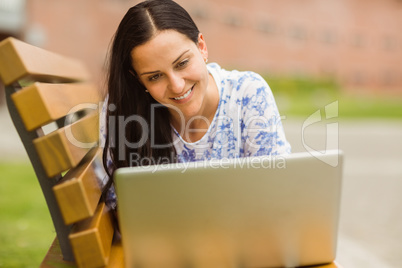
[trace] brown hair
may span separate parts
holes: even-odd
[[[171,29],[183,34],[197,44],[199,31],[196,25],[188,13],[178,4],[170,0],[148,0],[130,8],[123,18],[114,36],[109,56],[107,90],[108,98],[106,116],[106,137],[103,155],[103,164],[109,176],[109,180],[104,191],[106,192],[113,182],[113,173],[117,168],[138,165],[138,163],[130,163],[130,157],[135,153],[137,157],[157,160],[161,158],[168,159],[172,162],[176,153],[172,141],[170,120],[167,108],[157,103],[149,94],[145,92],[145,88],[139,81],[132,66],[131,52],[134,48],[147,42],[159,31]],[[145,122],[153,131],[144,132],[143,126],[140,122]],[[152,161],[144,161],[143,164],[152,164]],[[166,145],[164,146],[153,146],[153,144]],[[139,141],[144,139],[144,143]],[[140,121],[135,119],[142,118]]]

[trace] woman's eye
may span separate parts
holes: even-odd
[[[187,59],[185,60],[184,60],[179,63],[178,63],[177,67],[180,68],[184,67],[188,64],[189,60]]]
[[[157,75],[154,75],[148,78],[149,81],[155,81],[162,75],[158,74],[155,74]]]

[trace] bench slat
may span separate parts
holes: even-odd
[[[125,267],[124,258],[124,253],[122,243],[123,242],[119,241],[114,243],[113,242],[109,258],[108,265],[107,264],[106,268],[116,267],[123,268]]]
[[[60,246],[57,237],[53,242],[39,268],[55,268],[53,267],[74,268],[78,266],[74,262],[70,262],[63,260],[63,257],[60,251]],[[113,242],[110,252],[110,254],[107,266],[104,268],[125,268],[124,259],[124,254],[122,245],[121,240]]]
[[[98,105],[100,100],[99,92],[93,84],[85,83],[61,84],[53,84],[35,83],[13,94],[12,97],[14,103],[18,110],[27,130],[30,131],[63,117],[72,111],[85,108],[93,109],[97,107],[94,104]]]
[[[34,140],[33,142],[46,173],[50,178],[77,165],[89,150],[90,148],[94,147],[99,137],[99,116],[98,111],[95,111],[70,125],[59,129],[45,136],[40,137]]]
[[[58,81],[68,82],[73,81],[83,81],[89,79],[89,74],[82,63],[78,61],[62,56],[28,44],[11,37],[0,42],[0,78],[6,86],[25,78],[31,78],[43,82],[47,81],[51,82]]]
[[[101,195],[101,185],[97,178],[95,169],[100,167],[96,165],[102,151],[98,148],[93,148],[84,162],[79,164],[76,168],[70,169],[61,181],[53,187],[53,191],[62,214],[65,224],[68,225],[80,221],[89,217],[93,216]]]
[[[112,222],[111,214],[104,202],[99,204],[94,216],[91,218],[78,223],[74,226],[72,232],[69,237],[74,253],[75,259],[78,267],[99,267],[107,265],[111,248],[114,230]]]

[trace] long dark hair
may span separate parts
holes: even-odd
[[[158,103],[145,91],[145,87],[140,83],[132,66],[131,52],[134,48],[147,42],[159,31],[168,30],[174,30],[185,35],[196,44],[198,43],[199,30],[189,14],[178,4],[170,0],[148,0],[130,8],[120,23],[114,37],[109,54],[107,92],[108,96],[105,127],[106,133],[105,146],[103,152],[103,164],[109,176],[109,180],[104,191],[108,190],[112,183],[113,174],[116,169],[122,167],[152,164],[162,158],[166,161],[168,158],[172,163],[175,150],[172,141],[169,113],[166,107],[151,108]],[[153,147],[151,143],[162,145],[167,145],[162,148]],[[131,161],[133,156],[137,159],[147,159],[147,161]],[[129,146],[139,142],[141,146]],[[147,132],[142,127],[153,129]],[[146,126],[140,122],[146,122]],[[154,110],[151,116],[151,109]]]

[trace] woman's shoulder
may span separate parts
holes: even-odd
[[[209,72],[216,76],[218,76],[221,83],[224,86],[228,89],[232,89],[235,91],[241,91],[251,87],[252,88],[264,86],[268,87],[266,82],[263,77],[259,74],[255,72],[251,71],[240,71],[235,69],[233,70],[227,70],[223,68],[217,63],[209,63],[208,68]]]
[[[255,80],[263,80],[263,78],[258,73],[251,71],[243,71],[235,69],[229,70],[222,67],[217,63],[213,62],[214,63],[208,63],[207,67],[210,73],[216,72],[223,76],[221,77],[224,79],[230,79],[230,80],[242,78],[246,79]]]

